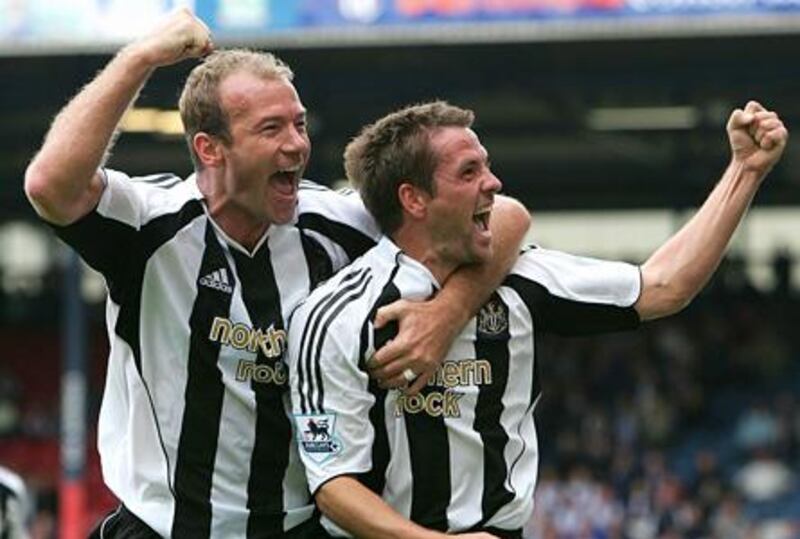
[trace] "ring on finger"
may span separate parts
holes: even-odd
[[[417,377],[417,375],[412,369],[408,368],[407,368],[402,371],[402,375],[405,380],[410,383],[414,381]]]

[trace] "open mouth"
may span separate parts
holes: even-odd
[[[287,196],[292,195],[296,192],[299,181],[300,171],[300,166],[280,170],[270,175],[270,183],[279,193]]]
[[[480,231],[488,231],[489,227],[490,218],[491,212],[491,208],[490,207],[477,211],[473,216],[473,221]]]

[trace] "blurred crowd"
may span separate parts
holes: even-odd
[[[770,293],[758,292],[747,282],[735,261],[726,263],[711,285],[687,310],[675,317],[645,325],[637,332],[571,340],[550,338],[539,344],[540,374],[543,393],[536,414],[542,455],[534,516],[524,535],[530,539],[701,539],[800,539],[800,429],[800,298],[793,295],[785,274]]]
[[[800,348],[800,297],[789,287],[789,272],[776,264],[776,287],[768,292],[754,290],[735,261],[728,261],[702,295],[681,314],[655,323],[647,323],[638,331],[578,339],[546,338],[537,343],[538,374],[543,392],[536,409],[541,460],[534,516],[525,531],[525,539],[800,539]],[[33,327],[2,332],[6,358],[0,365],[0,465],[15,469],[25,478],[31,498],[29,521],[34,539],[57,537],[59,332]],[[97,310],[91,344],[90,425],[96,418],[105,362],[102,309]],[[93,443],[89,444],[90,522],[115,505],[114,499],[102,485]]]

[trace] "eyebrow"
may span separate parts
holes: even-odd
[[[285,121],[285,116],[277,114],[279,115],[272,115],[261,118],[255,123],[255,128],[260,128],[269,123],[274,122],[280,123]],[[289,121],[295,121],[299,118],[306,119],[307,117],[307,113],[306,109],[302,109]]]

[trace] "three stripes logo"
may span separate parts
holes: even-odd
[[[203,286],[224,292],[224,293],[231,294],[233,290],[229,282],[228,274],[226,268],[221,268],[221,269],[214,271],[199,279],[198,283]]]

